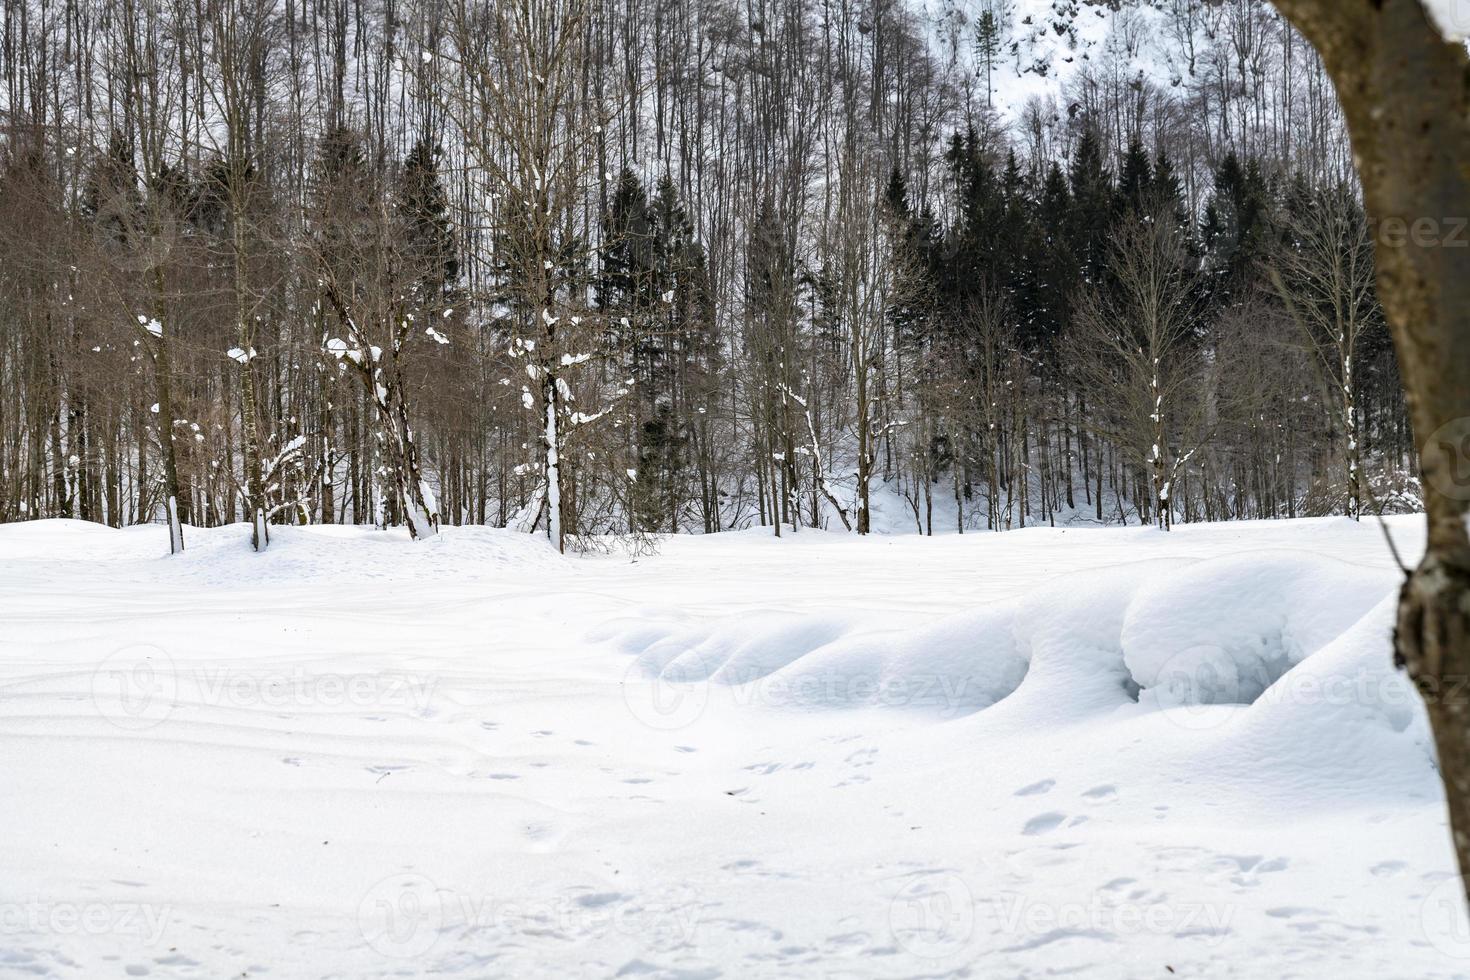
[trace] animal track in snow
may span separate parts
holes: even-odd
[[[1066,819],[1066,815],[1058,812],[1046,812],[1033,817],[1026,822],[1021,833],[1026,836],[1034,836],[1050,832],[1062,824]]]

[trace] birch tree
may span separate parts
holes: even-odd
[[[524,365],[531,384],[526,392],[540,422],[541,481],[535,496],[544,499],[547,534],[559,551],[566,547],[565,417],[572,412],[568,369],[589,359],[575,346],[587,321],[587,196],[598,177],[596,166],[605,117],[600,103],[585,86],[591,9],[588,0],[455,0],[450,33],[451,52],[462,73],[462,89],[448,107],[463,134],[474,174],[499,226],[487,260],[501,273],[512,320],[511,351]]]
[[[1147,216],[1125,222],[1109,244],[1106,265],[1110,281],[1087,292],[1078,311],[1083,356],[1079,366],[1094,382],[1094,395],[1110,405],[1114,428],[1110,433],[1148,473],[1153,523],[1162,530],[1169,530],[1172,518],[1171,494],[1180,469],[1188,460],[1199,443],[1199,384],[1201,379],[1198,328],[1199,287],[1177,225],[1163,216]]]
[[[1270,275],[1275,289],[1307,348],[1315,357],[1331,392],[1328,400],[1342,434],[1346,515],[1357,521],[1362,511],[1362,439],[1359,429],[1354,364],[1363,336],[1382,322],[1374,288],[1374,264],[1368,228],[1352,191],[1343,186],[1306,200],[1287,226],[1289,240],[1276,250]]]

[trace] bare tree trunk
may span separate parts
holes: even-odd
[[[555,370],[549,363],[543,367],[542,398],[545,414],[545,426],[542,438],[543,445],[549,538],[558,551],[565,552],[565,544],[562,519],[561,457],[561,440],[558,425],[559,398]]]
[[[175,448],[173,442],[173,406],[170,380],[172,368],[168,344],[160,328],[158,334],[152,337],[157,413],[156,418],[159,442],[164,464],[165,498],[165,514],[169,530],[171,555],[182,553],[185,547],[179,503],[179,486]],[[162,293],[162,273],[158,272],[159,292]],[[156,317],[151,323],[161,322]]]
[[[237,323],[238,361],[241,367],[241,414],[247,497],[247,507],[252,525],[252,545],[255,551],[263,551],[269,544],[259,420],[253,364],[254,352],[254,327],[249,308],[245,262],[244,217],[239,196],[244,191],[236,184],[232,188],[232,240]],[[234,171],[231,182],[244,180],[244,165]]]
[[[1470,675],[1470,542],[1465,521],[1470,502],[1470,371],[1470,276],[1465,275],[1463,250],[1448,248],[1443,235],[1406,234],[1408,227],[1470,214],[1470,61],[1462,44],[1445,41],[1417,0],[1274,0],[1276,7],[1317,47],[1342,101],[1368,212],[1377,223],[1376,255],[1379,293],[1395,342],[1419,448],[1428,530],[1426,554],[1402,587],[1396,636],[1396,661],[1406,668],[1424,697],[1434,735],[1461,872],[1470,874],[1470,704],[1450,682]]]

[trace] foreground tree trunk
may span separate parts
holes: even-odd
[[[1470,60],[1463,45],[1446,41],[1418,0],[1274,0],[1275,6],[1314,44],[1333,80],[1345,114],[1368,213],[1375,224],[1379,294],[1396,344],[1420,456],[1428,531],[1426,555],[1401,588],[1395,660],[1407,670],[1424,697],[1435,738],[1461,874],[1470,874],[1470,708],[1459,682],[1470,675],[1470,542],[1465,524],[1470,497],[1470,259],[1463,227],[1470,210]]]
[[[155,393],[156,398],[155,411],[160,449],[164,464],[164,491],[165,515],[169,530],[171,555],[184,552],[179,483],[175,448],[172,435],[174,414],[171,385],[172,364],[168,341],[164,336],[160,318],[156,316],[152,318],[140,317],[142,332],[150,348],[154,365]],[[157,276],[159,296],[163,295],[161,273]],[[150,325],[158,325],[156,333]]]

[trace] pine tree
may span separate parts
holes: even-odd
[[[1154,189],[1154,177],[1147,154],[1139,137],[1133,136],[1122,161],[1117,191],[1118,209],[1120,213],[1137,215],[1147,213],[1152,209],[1150,198]]]
[[[1003,40],[1000,21],[993,10],[987,8],[981,12],[976,24],[976,53],[985,76],[987,109],[992,107],[993,87],[992,83],[996,59],[1000,52]]]
[[[1072,201],[1066,179],[1059,165],[1054,161],[1048,169],[1029,229],[1023,265],[1028,274],[1028,285],[1016,299],[1016,310],[1025,327],[1021,338],[1029,349],[1051,351],[1070,325],[1072,302],[1081,272],[1071,243]]]
[[[1230,152],[1215,173],[1213,192],[1207,205],[1201,232],[1207,267],[1211,275],[1210,286],[1220,306],[1229,306],[1241,300],[1257,277],[1260,263],[1266,256],[1272,236],[1271,195],[1257,162],[1253,160],[1242,166],[1236,153]]]
[[[1114,189],[1111,175],[1104,163],[1101,142],[1095,129],[1089,124],[1084,130],[1074,153],[1069,174],[1072,203],[1069,225],[1070,244],[1086,283],[1102,283],[1106,275],[1108,237],[1113,223],[1114,207]]]
[[[419,316],[437,316],[449,305],[459,271],[459,257],[453,221],[450,216],[448,199],[439,176],[436,162],[437,150],[428,137],[422,137],[414,144],[404,162],[397,202],[399,219],[403,227],[403,252],[409,265],[408,276],[411,281]]]

